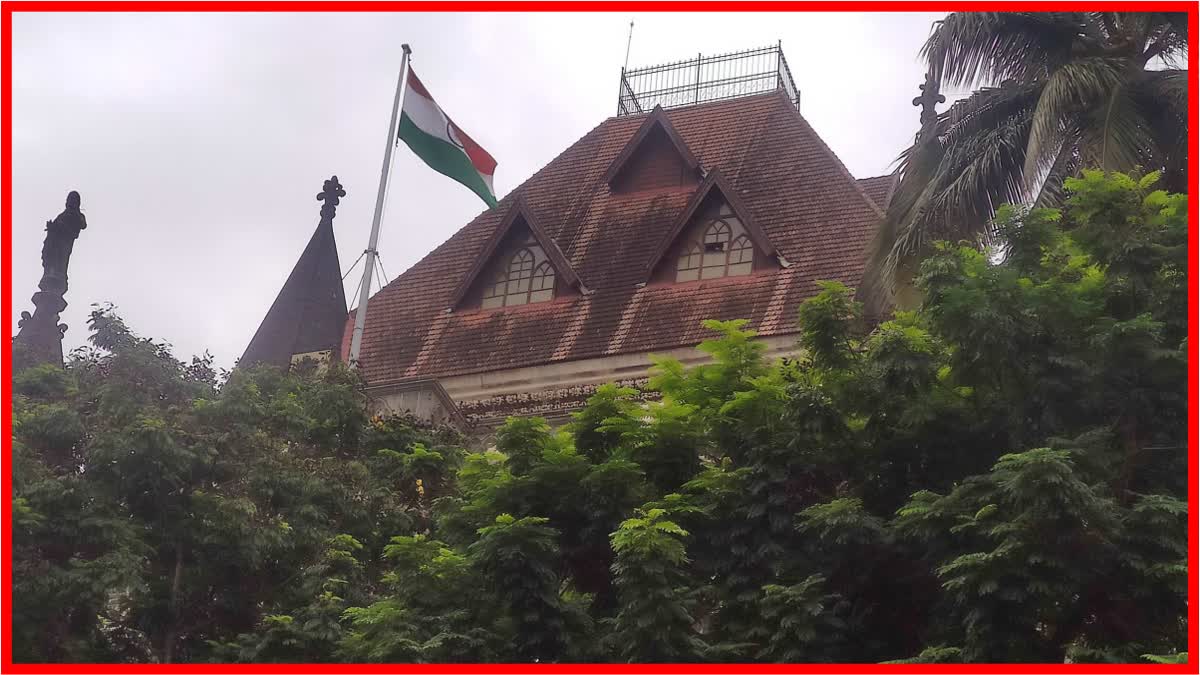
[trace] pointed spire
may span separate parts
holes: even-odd
[[[239,364],[244,367],[255,363],[264,363],[287,368],[295,359],[307,356],[320,361],[340,358],[341,341],[348,312],[341,277],[340,266],[332,224],[340,198],[347,194],[335,175],[324,182],[323,189],[315,198],[323,203],[320,211],[321,219],[309,242],[247,348]]]

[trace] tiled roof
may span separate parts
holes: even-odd
[[[433,378],[622,353],[653,351],[694,344],[708,337],[702,320],[745,318],[763,335],[794,333],[798,304],[817,291],[816,280],[835,280],[856,286],[862,276],[866,245],[882,213],[784,95],[778,92],[667,110],[668,118],[704,170],[718,169],[790,266],[737,277],[681,284],[645,283],[645,269],[661,237],[691,200],[696,187],[613,194],[604,180],[605,172],[645,120],[645,115],[608,118],[502,200],[499,206],[481,214],[370,299],[359,364],[365,379],[374,385],[416,378]],[[473,267],[519,194],[545,231],[555,241],[589,292],[547,302],[500,309],[448,311],[457,288]],[[353,311],[346,325],[345,346],[353,323]]]
[[[897,175],[893,173],[885,175],[859,179],[857,182],[880,209],[886,210],[889,204],[897,182]]]

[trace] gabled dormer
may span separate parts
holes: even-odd
[[[788,266],[766,234],[756,222],[735,191],[725,180],[719,170],[713,169],[706,177],[654,251],[647,267],[647,280],[654,282],[685,282],[748,275],[756,271]]]
[[[700,182],[701,174],[700,164],[673,126],[661,106],[657,106],[647,117],[631,139],[609,166],[604,177],[612,192],[618,193],[692,186]]]
[[[456,290],[451,303],[451,309],[494,309],[546,302],[559,298],[575,296],[586,290],[564,255],[538,222],[524,199],[519,198],[512,203],[487,244]]]

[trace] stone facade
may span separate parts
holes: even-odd
[[[641,389],[647,383],[651,366],[650,353],[618,355],[456,376],[438,380],[423,380],[380,386],[368,386],[367,391],[377,412],[407,414],[436,423],[449,423],[484,436],[510,416],[540,416],[557,425],[568,422],[571,413],[579,409],[601,384],[611,383]],[[773,336],[760,339],[767,345],[767,358],[779,358],[795,353],[795,336]],[[703,364],[709,357],[691,346],[655,352],[660,356],[675,358],[687,365]]]

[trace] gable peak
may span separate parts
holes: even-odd
[[[583,292],[587,292],[581,280],[557,244],[540,224],[529,204],[522,193],[517,195],[497,225],[492,235],[472,266],[455,291],[450,304],[450,310],[459,307],[476,281],[493,260],[499,251],[501,245],[514,229],[525,228],[543,251],[550,264],[566,284]]]
[[[746,207],[737,192],[727,181],[719,169],[715,168],[708,172],[704,180],[694,193],[681,213],[660,241],[649,260],[646,270],[647,274],[652,274],[685,230],[691,224],[703,207],[713,196],[718,195],[745,228],[745,234],[763,254],[776,258],[782,266],[787,266],[780,257],[777,249]]]
[[[621,151],[610,164],[603,177],[603,182],[614,188],[618,187],[619,181],[637,162],[652,144],[665,145],[678,165],[681,177],[688,176],[695,178],[700,176],[702,168],[694,154],[677,131],[660,104],[651,111]]]

